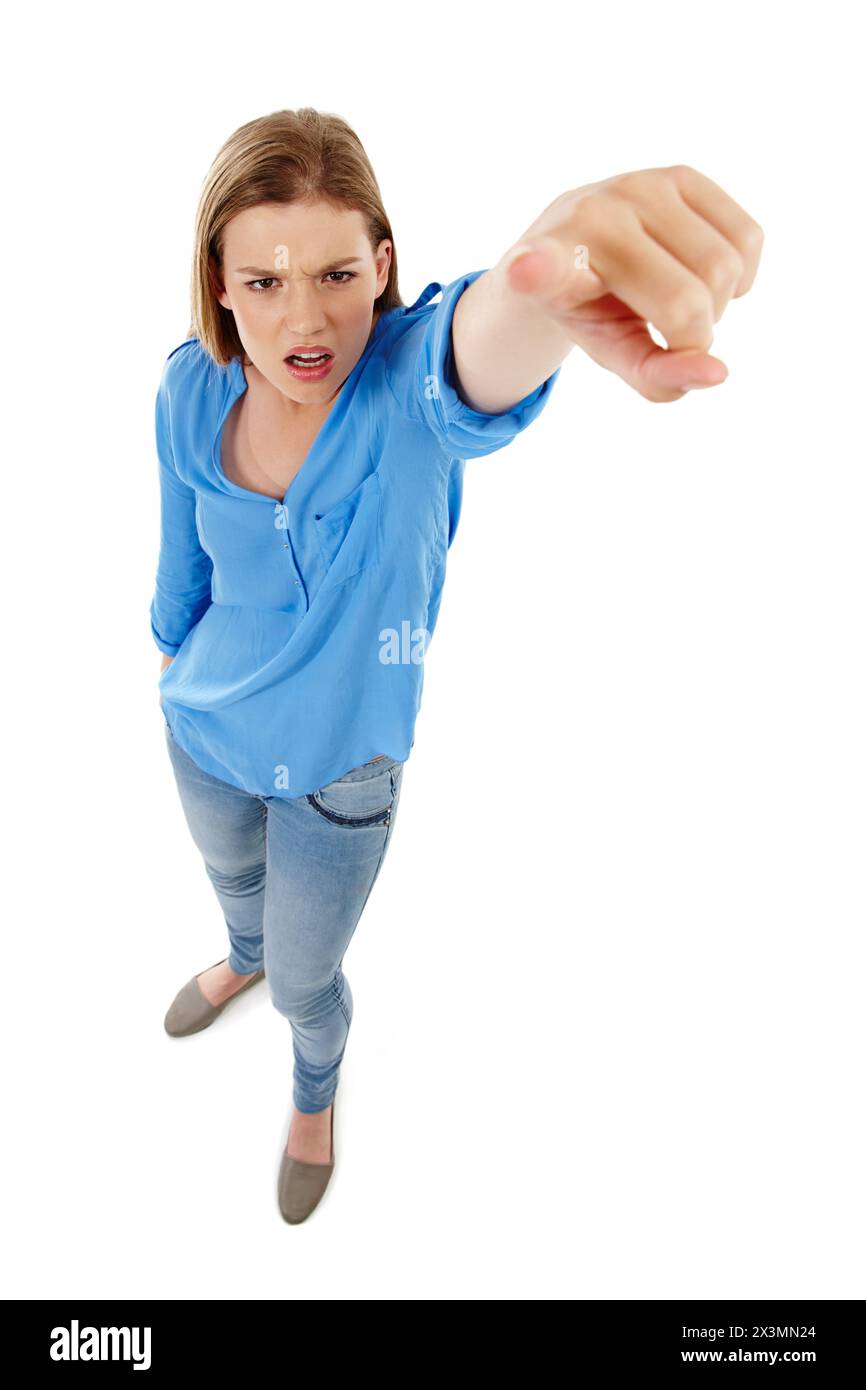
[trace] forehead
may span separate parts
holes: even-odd
[[[263,254],[269,264],[277,247],[286,246],[290,256],[311,253],[320,256],[359,254],[366,244],[365,223],[362,214],[356,209],[349,209],[323,201],[311,203],[260,204],[240,212],[226,225],[223,242],[226,260],[260,260]]]

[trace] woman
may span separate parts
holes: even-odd
[[[724,379],[724,366],[705,353],[726,298],[747,288],[758,258],[755,224],[722,191],[691,169],[649,171],[560,195],[492,271],[474,271],[443,287],[433,281],[408,308],[398,293],[396,249],[374,175],[358,138],[341,119],[308,109],[275,113],[241,127],[220,150],[203,188],[197,217],[190,333],[165,361],[155,404],[161,501],[160,551],[151,615],[153,638],[164,655],[160,689],[167,745],[184,812],[225,917],[230,954],[183,986],[165,1018],[167,1032],[183,1037],[210,1025],[230,1000],[265,977],[273,1005],[290,1023],[294,1056],[294,1107],[277,1186],[281,1215],[295,1225],[317,1206],[334,1168],[333,1101],[354,1007],[342,960],[388,850],[422,693],[423,660],[438,617],[446,560],[460,516],[464,461],[502,449],[541,412],[574,342],[653,401],[678,399],[689,387]],[[650,312],[669,349],[656,347],[646,328]],[[649,260],[649,274],[636,269],[635,252]],[[631,294],[635,312],[611,290]]]

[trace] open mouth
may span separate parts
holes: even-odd
[[[293,366],[302,369],[309,369],[322,366],[327,362],[331,360],[332,354],[325,352],[324,353],[308,354],[291,354],[285,360]]]

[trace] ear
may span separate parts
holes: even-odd
[[[210,283],[212,292],[220,304],[226,309],[230,310],[231,306],[228,300],[220,272],[211,255],[208,259],[208,276]]]
[[[377,275],[377,286],[376,297],[384,292],[390,271],[391,262],[392,242],[384,238],[378,245],[376,257],[377,263],[382,262]]]

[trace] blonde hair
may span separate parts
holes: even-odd
[[[396,246],[372,166],[357,135],[341,117],[307,107],[295,111],[283,109],[241,125],[226,141],[214,159],[203,186],[197,211],[191,281],[191,318],[187,338],[197,337],[212,359],[225,367],[233,357],[244,354],[232,314],[217,301],[211,276],[213,266],[222,277],[225,227],[239,212],[264,203],[287,203],[319,199],[362,212],[374,255],[382,238],[393,242],[387,284],[373,305],[381,312],[404,305],[398,289]]]

